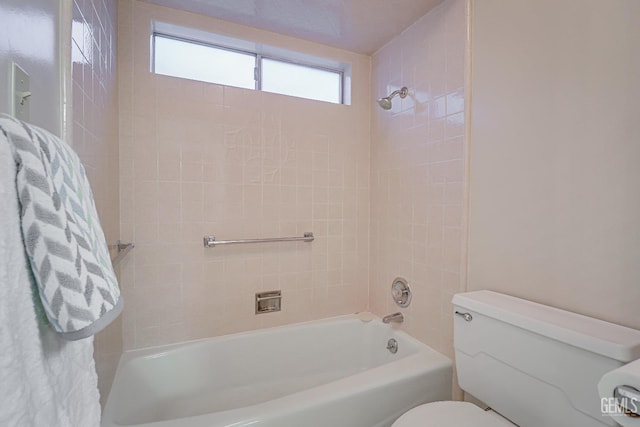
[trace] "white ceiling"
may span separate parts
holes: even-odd
[[[153,3],[206,15],[237,23],[251,26],[325,44],[360,53],[372,54],[443,0],[145,0]]]

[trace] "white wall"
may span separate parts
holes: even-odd
[[[0,5],[0,24],[2,28],[0,39],[0,112],[9,113],[11,102],[10,96],[11,64],[15,60],[30,76],[30,85],[33,95],[31,99],[30,121],[60,136],[61,131],[61,87],[58,34],[60,15],[59,1],[45,0],[1,0]]]
[[[535,1],[475,0],[472,12],[472,61],[470,195],[469,290],[492,289],[630,326],[640,328],[638,309],[640,302],[640,100],[640,3],[636,0],[539,0]]]

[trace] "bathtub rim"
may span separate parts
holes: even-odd
[[[373,316],[373,320],[367,321],[358,318],[358,313],[353,313],[312,320],[245,331],[234,333],[179,342],[124,351],[119,360],[112,387],[109,393],[102,415],[102,427],[123,427],[127,426],[136,427],[164,427],[177,420],[186,420],[185,426],[196,425],[190,423],[212,414],[233,414],[248,408],[254,411],[271,404],[282,405],[289,401],[295,402],[296,396],[303,394],[308,395],[321,394],[322,390],[336,383],[355,385],[355,389],[367,390],[360,384],[363,374],[373,371],[381,372],[394,370],[396,364],[401,362],[406,365],[415,366],[428,361],[428,369],[423,369],[424,372],[437,372],[449,370],[449,378],[452,374],[453,361],[448,357],[410,335],[394,324],[384,324],[379,316]],[[112,393],[120,381],[119,376],[123,370],[125,365],[133,360],[156,356],[160,357],[172,351],[208,343],[212,341],[221,341],[249,336],[264,333],[275,333],[281,330],[305,328],[310,325],[318,325],[345,322],[378,323],[417,348],[415,352],[407,355],[391,363],[386,363],[358,373],[337,380],[329,383],[320,385],[267,401],[244,407],[174,419],[149,422],[138,424],[120,424],[116,422],[115,409],[116,404],[112,397]],[[384,376],[385,381],[374,386],[378,388],[391,382],[388,377]],[[411,376],[397,372],[401,380],[405,380]],[[398,380],[397,375],[394,380]]]
[[[332,323],[347,320],[353,321],[358,320],[363,323],[382,323],[382,318],[374,314],[372,320],[360,320],[358,317],[358,313],[347,314],[280,325],[231,333],[209,337],[191,339],[173,343],[142,347],[133,349],[123,350],[116,371],[116,377],[121,364],[133,359],[150,355],[169,352],[178,348],[190,345],[200,344],[214,340],[232,337],[241,337],[259,333],[269,333],[284,329],[299,328],[313,324]],[[397,324],[388,323],[389,329],[401,335],[404,339],[419,347],[425,346],[434,351],[438,352],[427,344],[418,340],[400,328]]]

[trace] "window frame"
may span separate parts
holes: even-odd
[[[156,74],[155,66],[156,64],[156,37],[159,37],[173,40],[236,53],[254,57],[254,90],[311,100],[330,103],[340,105],[345,105],[345,70],[336,68],[327,67],[277,55],[264,54],[254,50],[236,48],[220,44],[172,34],[154,29],[151,33],[151,72]],[[290,64],[336,74],[338,75],[338,102],[327,101],[293,95],[281,94],[277,92],[267,92],[262,89],[262,82],[263,78],[262,69],[262,59],[266,59],[278,62]],[[228,86],[230,86],[223,83],[213,83]],[[183,78],[185,77],[171,76],[177,78]]]

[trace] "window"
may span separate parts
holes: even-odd
[[[155,43],[154,68],[155,73],[177,77],[246,88],[255,88],[254,70],[255,64],[255,55],[182,40],[156,35],[154,39]]]
[[[153,36],[153,56],[152,69],[154,73],[244,88],[253,89],[333,103],[343,103],[343,70],[295,61],[297,56],[307,56],[291,53],[291,58],[282,58],[251,50],[237,49],[232,46],[225,46],[168,35],[156,32]]]
[[[339,72],[310,67],[267,58],[262,58],[261,68],[262,72],[262,89],[266,91],[288,95],[336,103],[341,103],[341,84],[342,76]]]

